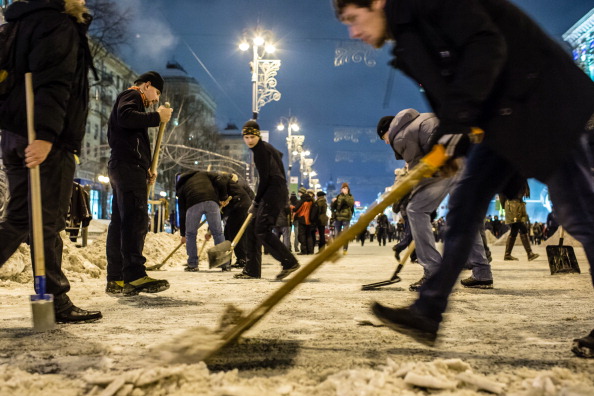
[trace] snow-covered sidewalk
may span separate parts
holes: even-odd
[[[245,335],[242,340],[205,364],[167,365],[153,359],[150,349],[171,340],[188,329],[199,326],[215,329],[228,303],[249,312],[281,284],[272,280],[281,267],[269,256],[264,256],[263,280],[237,280],[218,269],[189,273],[182,271],[185,254],[181,248],[161,271],[150,272],[152,277],[168,279],[172,287],[163,293],[116,299],[105,294],[104,241],[101,236],[83,250],[66,243],[65,267],[72,284],[71,298],[80,307],[101,310],[105,318],[92,324],[60,325],[53,331],[40,334],[32,333],[29,294],[33,294],[31,283],[18,283],[27,278],[27,271],[16,275],[15,260],[28,266],[26,248],[11,260],[11,266],[0,270],[0,296],[3,323],[0,330],[0,395],[221,395],[423,395],[432,387],[441,395],[479,395],[479,389],[510,395],[594,395],[594,360],[577,359],[570,351],[572,338],[584,336],[594,327],[594,294],[582,248],[575,248],[583,274],[550,276],[544,244],[534,248],[542,257],[529,263],[520,245],[513,252],[521,261],[503,262],[503,246],[493,246],[495,290],[458,289],[452,296],[451,308],[442,329],[440,342],[436,348],[425,347],[384,327],[360,325],[357,320],[368,317],[369,303],[375,299],[392,306],[409,304],[416,295],[408,291],[408,285],[422,276],[420,266],[409,263],[401,273],[402,282],[373,291],[361,291],[360,285],[388,279],[396,266],[390,246],[352,243],[348,254],[335,263],[326,264]],[[179,243],[178,236],[148,234],[146,252],[150,264],[157,263]],[[308,256],[297,256],[304,265]],[[200,269],[208,267],[204,260]]]

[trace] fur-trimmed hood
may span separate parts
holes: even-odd
[[[72,16],[78,23],[84,23],[88,22],[89,13],[87,7],[78,0],[15,0],[12,5],[6,9],[5,19],[8,21],[12,21],[20,19],[30,13],[45,9],[54,9]]]

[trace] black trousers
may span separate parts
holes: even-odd
[[[326,226],[322,224],[318,224],[315,226],[318,232],[318,245],[319,249],[322,249],[326,244],[325,234]],[[314,232],[314,239],[315,237],[315,230]],[[314,241],[315,243],[315,238]]]
[[[272,231],[278,217],[282,209],[286,206],[288,198],[288,191],[286,185],[270,185],[262,198],[254,220],[255,232],[258,239],[264,246],[267,251],[277,260],[278,260],[284,269],[290,268],[298,263],[296,259],[289,250]]]
[[[46,292],[54,295],[54,307],[57,312],[70,308],[72,304],[66,294],[70,289],[70,285],[61,268],[63,244],[59,232],[65,229],[66,223],[66,217],[72,192],[75,163],[73,154],[59,147],[54,146],[46,159],[40,166],[44,253],[45,257],[46,287]],[[29,174],[24,161],[24,151],[28,144],[25,138],[7,131],[3,131],[1,143],[2,153],[9,186],[10,200],[8,204],[5,217],[0,223],[0,267],[6,262],[23,242],[32,240],[30,235],[29,194]],[[36,247],[32,247],[32,258]]]
[[[147,275],[145,265],[146,259],[143,255],[144,242],[149,225],[147,194],[147,171],[141,167],[135,164],[114,160],[110,160],[108,168],[111,185],[113,190],[112,209],[112,215],[108,230],[106,245],[107,267],[107,281],[123,281],[127,283],[143,277]]]
[[[244,260],[245,264],[243,272],[255,277],[261,277],[261,269],[262,245],[256,236],[255,231],[254,220],[252,218],[239,242],[234,249],[237,260]],[[230,212],[225,224],[224,235],[227,240],[233,240],[239,231],[247,216],[249,207],[241,207]]]
[[[303,223],[299,222],[298,227],[298,236],[300,244],[301,244],[300,251],[303,254],[314,254],[314,247],[315,229],[313,225],[307,225]]]
[[[239,231],[248,213],[249,206],[247,207],[238,207],[233,209],[225,220],[224,235],[226,240],[232,241]],[[247,244],[248,234],[246,230],[235,247],[234,252],[237,260],[247,260]],[[251,223],[253,225],[253,219]]]

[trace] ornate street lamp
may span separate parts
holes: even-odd
[[[270,31],[257,29],[250,42],[246,37],[239,45],[239,50],[246,51],[252,48],[253,52],[253,58],[251,63],[252,81],[252,119],[257,120],[260,108],[271,101],[277,101],[281,99],[281,94],[276,88],[277,82],[275,78],[282,62],[277,59],[265,59],[266,56],[274,53],[276,49],[272,40]]]
[[[295,117],[289,116],[291,117],[282,117],[278,125],[277,126],[277,130],[282,131],[287,127],[287,138],[286,138],[288,158],[287,177],[288,182],[291,183],[291,173],[292,165],[294,157],[293,152],[297,144],[299,144],[298,140],[300,140],[300,144],[303,144],[303,139],[293,139],[297,136],[292,135],[292,132],[297,132],[301,129]]]

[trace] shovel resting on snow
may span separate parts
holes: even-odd
[[[415,249],[415,243],[413,240],[409,245],[405,253],[399,262],[397,267],[391,278],[388,280],[373,283],[362,285],[361,290],[373,290],[380,287],[390,285],[401,281],[401,279],[398,275],[403,268],[407,260]]]
[[[39,166],[31,167],[29,172],[30,186],[30,202],[32,222],[33,255],[35,274],[35,291],[38,293],[30,296],[31,302],[33,327],[35,331],[45,331],[55,329],[55,317],[53,295],[46,293],[45,258],[44,251],[42,211],[40,176],[40,171]],[[32,77],[32,73],[26,73],[25,78],[26,100],[26,107],[28,134],[28,143],[31,144],[36,140],[36,134],[34,128],[34,99]]]
[[[563,246],[564,236],[564,229],[560,226],[560,234],[559,245],[548,245],[546,248],[547,255],[549,263],[551,275],[561,273],[580,273],[580,269],[572,246]]]
[[[227,240],[211,248],[207,251],[209,263],[209,268],[214,268],[219,267],[225,264],[230,261],[233,249],[237,244],[241,238],[246,229],[253,217],[252,213],[248,213],[246,218],[239,231],[231,243]]]

